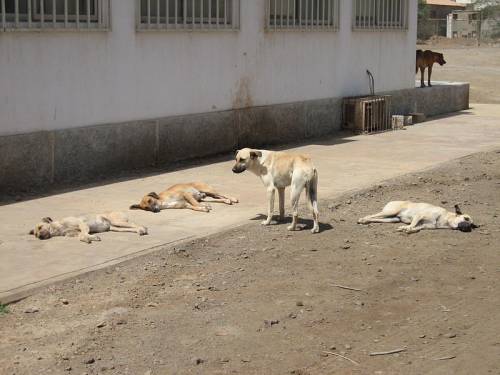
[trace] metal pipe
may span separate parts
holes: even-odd
[[[40,4],[40,25],[42,29],[44,26],[44,17],[45,19],[44,10],[44,1],[41,1]]]
[[[64,27],[67,28],[68,26],[68,5],[67,1],[69,0],[64,0]],[[29,4],[32,1],[28,1]]]
[[[90,28],[91,23],[90,14],[91,14],[90,11],[90,0],[87,0],[86,4],[87,8],[86,11],[87,9],[87,28]],[[160,0],[156,0],[158,1]]]
[[[31,28],[32,26],[32,7],[31,0],[28,0],[27,4],[28,20],[28,27]]]
[[[227,26],[227,15],[228,11],[227,6],[227,0],[224,0],[224,28],[228,27]]]
[[[5,0],[0,0],[1,2],[1,9],[2,19],[1,17],[2,25],[2,30],[5,29],[6,19],[6,13]]]
[[[200,0],[200,29],[203,28],[203,14],[204,8],[203,10],[204,6],[203,8],[204,3],[203,5],[203,0]]]
[[[79,0],[75,0],[76,14],[76,28],[79,29],[80,27],[80,13],[79,4]],[[43,4],[43,1],[42,2]]]
[[[17,28],[19,24],[19,0],[15,0],[15,27]]]

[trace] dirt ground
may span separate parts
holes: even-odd
[[[480,47],[470,45],[472,41],[459,43],[446,39],[445,40],[438,39],[430,40],[426,45],[417,45],[417,49],[429,49],[443,53],[447,64],[443,66],[435,65],[432,76],[433,80],[453,81],[462,82],[470,82],[471,86],[470,95],[470,103],[481,103],[500,104],[500,91],[498,88],[498,82],[500,82],[500,43],[492,45],[483,45]],[[415,78],[420,80],[420,73],[418,73]],[[425,76],[427,81],[427,71]]]
[[[8,306],[9,312],[0,316],[0,374],[9,374],[278,374],[500,374],[500,294],[498,290],[500,271],[500,151],[470,156],[419,174],[402,177],[332,201],[320,199],[322,232],[314,236],[307,230],[292,233],[285,231],[286,223],[262,228],[259,220],[215,236],[164,249],[146,257],[52,287],[18,303]],[[388,200],[407,199],[432,202],[451,208],[458,202],[482,227],[472,233],[444,230],[407,235],[395,231],[397,224],[356,225],[357,218],[378,211]],[[389,351],[395,349],[405,349],[393,355],[369,356],[373,352]],[[256,186],[264,207],[264,192],[255,180]],[[341,289],[337,284],[360,290]]]

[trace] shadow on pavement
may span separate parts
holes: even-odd
[[[233,160],[234,152],[233,152],[213,156],[188,160],[180,162],[174,162],[167,165],[120,172],[111,172],[107,175],[96,176],[95,181],[82,181],[76,180],[70,183],[27,191],[20,191],[0,192],[0,206],[47,197],[53,195],[62,194],[74,191],[83,190],[132,180],[146,178],[184,170]],[[355,141],[347,138],[353,136],[351,133],[339,132],[334,135],[330,135],[326,137],[318,138],[308,139],[303,142],[291,143],[283,145],[271,145],[260,147],[262,149],[268,149],[278,151],[286,150],[292,148],[313,145],[329,146]]]

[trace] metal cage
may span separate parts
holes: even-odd
[[[343,116],[342,125],[343,129],[350,130],[357,134],[368,134],[392,130],[391,113],[391,95],[374,95],[372,96],[350,97],[343,99]]]

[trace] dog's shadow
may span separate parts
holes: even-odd
[[[312,229],[313,225],[313,219],[303,219],[299,217],[297,228],[297,231],[307,230],[308,229]],[[276,215],[273,215],[273,219],[270,225],[281,225],[290,224],[292,221],[292,216],[285,216],[283,221],[278,220]],[[319,222],[320,232],[327,231],[333,229],[333,226],[329,224]],[[267,215],[262,214],[258,214],[249,220],[256,221],[262,221],[267,219]]]

